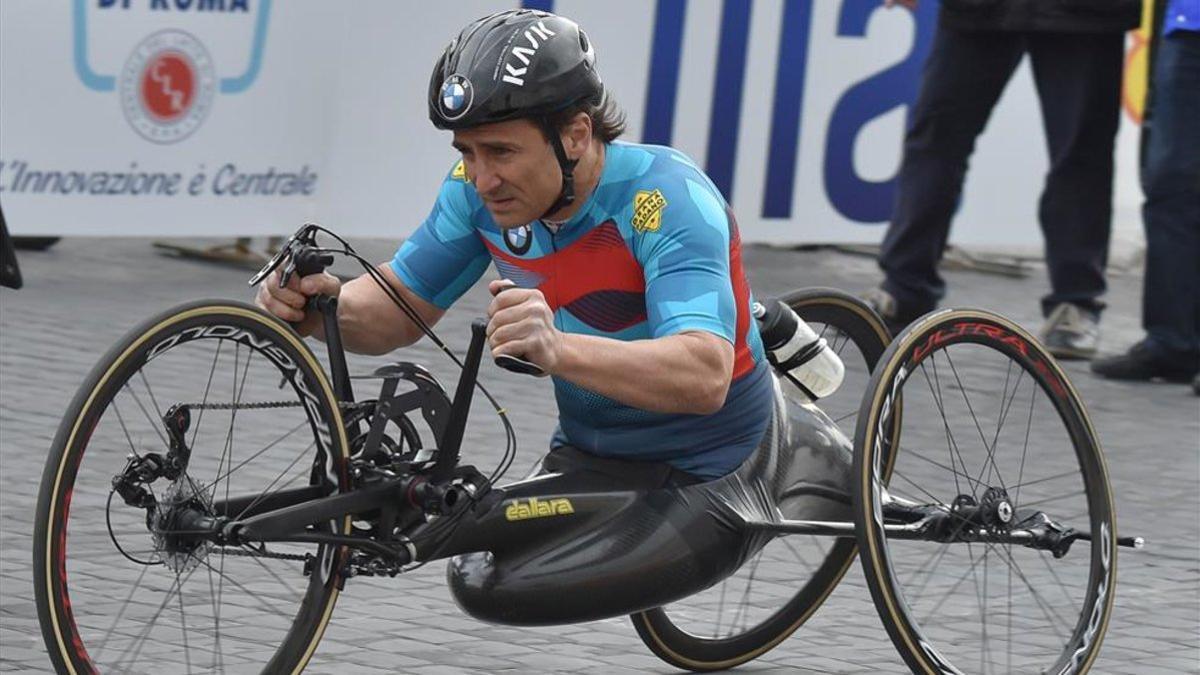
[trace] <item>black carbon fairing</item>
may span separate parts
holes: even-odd
[[[735,570],[774,535],[764,531],[748,532],[742,525],[747,521],[772,521],[780,519],[849,520],[850,442],[822,411],[810,404],[786,399],[776,385],[775,414],[758,449],[732,474],[707,482],[677,487],[670,466],[594,458],[571,448],[553,451],[542,461],[541,474],[504,488],[505,498],[477,521],[476,527],[489,528],[487,537],[487,549],[452,557],[446,574],[455,600],[469,615],[491,622],[522,625],[572,623],[623,615],[667,604],[715,584]]]

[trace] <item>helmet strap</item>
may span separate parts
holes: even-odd
[[[569,205],[575,201],[575,183],[573,175],[573,171],[579,160],[568,159],[558,131],[553,125],[548,117],[540,117],[538,121],[554,152],[560,167],[562,175],[562,185],[558,197],[541,217],[543,219]]]

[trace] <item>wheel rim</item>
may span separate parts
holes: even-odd
[[[724,669],[749,660],[777,645],[807,620],[837,584],[854,556],[855,544],[850,540],[792,535],[772,539],[741,566],[737,572],[712,587],[674,604],[635,616],[635,624],[655,652],[675,665],[696,670]],[[853,431],[862,392],[888,340],[885,328],[861,302],[840,292],[816,289],[793,294],[783,299],[819,334],[846,365],[846,377],[838,391],[818,404],[848,437]]]
[[[190,319],[165,322],[118,358],[79,413],[83,427],[60,462],[55,514],[48,536],[49,589],[54,609],[52,620],[72,668],[85,671],[132,672],[254,671],[308,659],[337,596],[332,585],[335,549],[313,545],[274,544],[258,550],[215,546],[180,532],[175,517],[186,509],[221,516],[213,505],[237,496],[267,496],[310,483],[317,446],[344,457],[340,416],[328,404],[328,388],[307,364],[295,365],[312,358],[296,339],[246,310],[231,315],[214,318],[211,309],[194,310]],[[158,502],[153,518],[112,491],[112,479],[126,468],[127,457],[142,458],[151,452],[167,455],[168,435],[162,417],[176,403],[196,404],[183,437],[192,450],[186,471],[173,481],[164,476],[144,487]],[[323,462],[321,473],[344,485],[340,462]],[[264,409],[245,407],[262,400],[288,404]],[[305,555],[316,574],[304,575]]]
[[[873,399],[869,418],[860,421],[857,454],[861,456],[858,517],[869,586],[894,642],[914,670],[934,672],[1081,672],[1091,664],[1107,623],[1115,577],[1115,530],[1105,468],[1093,431],[1075,393],[1057,365],[1019,327],[986,313],[956,312],[909,332],[888,352],[867,396]],[[1023,529],[1036,511],[1088,533],[1096,543],[1076,540],[1064,558],[1018,545],[988,541],[945,543],[899,540],[881,530],[883,493],[874,482],[870,469],[879,446],[871,426],[886,418],[887,405],[902,398],[905,406],[889,496],[923,504],[975,501],[991,519],[984,525],[955,514],[952,521],[957,530],[978,531],[983,527]]]

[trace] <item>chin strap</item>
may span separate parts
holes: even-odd
[[[573,172],[578,160],[571,160],[567,158],[558,130],[553,127],[548,118],[542,117],[538,121],[556,156],[562,173],[562,186],[558,197],[540,218],[544,219],[548,216],[572,204],[575,199],[575,185]]]

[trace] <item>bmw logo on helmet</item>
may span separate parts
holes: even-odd
[[[453,120],[462,117],[470,108],[473,96],[473,88],[469,80],[461,75],[455,74],[446,79],[443,83],[440,92],[440,113],[446,120]]]

